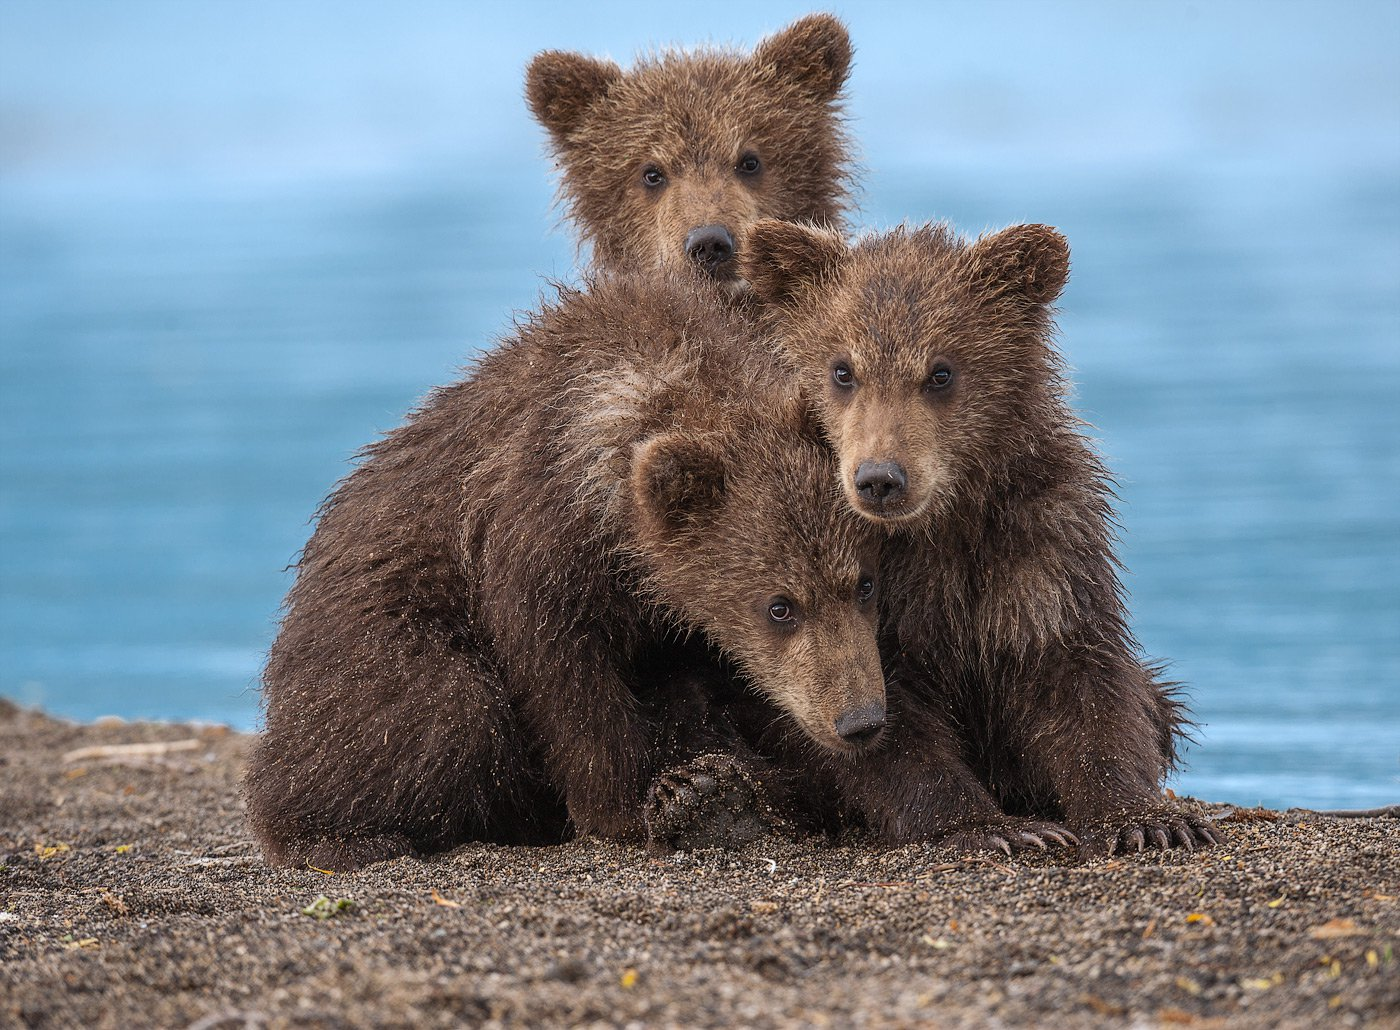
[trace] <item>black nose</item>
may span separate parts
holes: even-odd
[[[856,470],[855,480],[856,491],[863,500],[883,505],[899,500],[904,494],[907,488],[907,477],[902,467],[896,462],[868,462],[861,462]]]
[[[687,234],[684,246],[685,252],[690,259],[709,272],[714,273],[733,257],[735,249],[734,238],[724,226],[718,224],[696,227]]]
[[[835,720],[835,728],[837,735],[850,744],[863,745],[873,741],[880,733],[885,723],[886,713],[884,705],[879,702],[872,702],[845,713]]]

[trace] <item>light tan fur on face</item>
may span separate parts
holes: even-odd
[[[808,619],[775,660],[762,646],[749,662],[764,669],[757,682],[771,700],[790,714],[810,738],[834,752],[845,752],[857,750],[835,733],[835,723],[843,714],[874,704],[885,706],[885,687],[875,641],[873,622],[850,618],[849,613],[838,610]]]
[[[840,483],[850,504],[860,514],[875,521],[892,523],[914,519],[924,514],[950,474],[940,455],[938,418],[916,389],[897,382],[862,385],[850,400],[833,406],[827,423],[839,458]],[[857,470],[864,462],[899,464],[907,478],[907,491],[901,500],[873,510],[856,489]]]
[[[670,175],[667,185],[652,205],[654,213],[651,240],[640,250],[655,252],[660,265],[689,262],[684,250],[685,239],[693,229],[714,225],[722,226],[731,233],[737,247],[749,225],[763,216],[763,198],[758,188],[739,181],[732,171],[740,156],[736,154],[731,161],[710,161],[704,166],[680,167]],[[731,276],[737,269],[737,263],[730,262]]]
[[[1046,306],[1058,294],[1069,268],[1064,238],[1046,226],[1018,226],[971,243],[958,240],[945,226],[928,226],[867,238],[852,249],[834,232],[762,220],[751,233],[744,271],[758,296],[770,303],[782,353],[797,367],[838,455],[842,487],[852,506],[865,517],[892,524],[947,511],[971,478],[992,476],[1004,454],[1034,453],[1038,441],[1018,437],[1034,421],[1016,416],[1049,404],[1057,381],[1057,359],[1042,343]],[[862,462],[894,462],[902,468],[908,483],[901,501],[877,505],[860,496],[855,479]],[[841,388],[832,376],[838,363],[854,378],[851,387]],[[941,369],[952,373],[947,385],[935,389],[932,374]]]
[[[698,226],[724,225],[740,250],[748,226],[760,217],[839,223],[846,203],[850,154],[841,116],[842,88],[849,70],[852,49],[843,25],[829,14],[806,16],[763,41],[750,53],[726,49],[667,50],[643,56],[627,71],[612,62],[550,50],[535,57],[527,74],[527,98],[534,114],[547,130],[562,177],[560,196],[599,267],[645,269],[682,260],[685,237]],[[739,166],[747,153],[759,158],[760,172],[744,175]],[[665,181],[648,187],[643,175],[652,166]],[[737,282],[735,261],[720,271],[731,286]]]

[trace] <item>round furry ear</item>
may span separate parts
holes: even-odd
[[[754,51],[754,62],[772,65],[781,77],[793,82],[815,99],[824,103],[834,100],[842,88],[849,73],[853,52],[849,36],[843,24],[831,14],[814,14],[799,19],[788,27],[762,41]]]
[[[833,230],[772,219],[761,219],[749,228],[741,254],[741,273],[755,295],[764,302],[787,308],[797,307],[819,287],[838,273],[849,251],[843,237]]]
[[[714,441],[678,433],[671,433],[651,438],[638,446],[633,459],[632,485],[635,501],[647,520],[657,529],[674,532],[685,528],[695,520],[716,508],[723,499],[726,487],[726,461],[723,449]]]
[[[549,132],[557,144],[565,144],[569,136],[581,125],[588,110],[599,99],[622,77],[622,70],[612,62],[593,59],[580,54],[560,51],[544,51],[535,56],[528,67],[526,77],[526,96],[529,107],[536,118]]]
[[[1048,304],[1057,298],[1065,285],[1069,272],[1069,248],[1066,238],[1051,226],[1031,224],[1014,226],[978,240],[970,250],[974,278],[996,293],[1017,292],[1036,304]]]

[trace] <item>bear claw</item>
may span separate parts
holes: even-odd
[[[1153,809],[1139,814],[1102,820],[1096,829],[1088,835],[1090,852],[1110,856],[1117,854],[1140,853],[1151,847],[1163,851],[1178,847],[1189,851],[1216,845],[1221,841],[1216,832],[1203,818],[1171,809]]]
[[[732,755],[708,754],[660,773],[649,788],[644,809],[649,848],[656,851],[705,847],[738,847],[764,836],[775,827],[777,820],[763,797],[761,785]]]
[[[1001,820],[954,831],[943,838],[940,842],[962,852],[995,851],[1011,858],[1015,852],[1029,850],[1048,851],[1051,845],[1067,848],[1079,845],[1078,837],[1063,827],[1044,821],[1006,817]]]

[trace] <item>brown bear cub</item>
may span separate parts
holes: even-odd
[[[740,747],[713,695],[724,687],[686,670],[708,666],[691,656],[697,640],[713,645],[788,727],[854,764],[878,762],[886,705],[876,635],[875,579],[880,533],[850,511],[834,481],[832,458],[792,378],[705,282],[690,276],[657,282],[617,275],[586,293],[569,292],[480,359],[467,377],[432,394],[405,424],[365,450],[363,462],[331,493],[304,553],[264,675],[266,733],[252,757],[245,788],[250,822],[269,862],[341,870],[476,839],[513,843],[559,841],[572,832],[643,840],[651,817],[675,831],[674,805],[730,768],[710,757],[691,775],[661,775],[670,766]]]
[[[612,62],[560,51],[543,51],[528,66],[526,94],[530,109],[549,133],[552,150],[562,174],[560,197],[583,239],[591,244],[595,267],[616,270],[695,262],[734,293],[743,291],[737,276],[739,247],[749,224],[763,217],[836,224],[846,201],[850,156],[839,109],[853,51],[845,28],[831,15],[811,15],[768,38],[749,55],[723,50],[669,51],[641,59],[627,72]]]
[[[1114,556],[1110,480],[1069,408],[1050,310],[1068,277],[1069,255],[1065,239],[1049,226],[1017,226],[969,244],[939,226],[899,230],[849,246],[835,233],[768,220],[754,226],[744,272],[776,323],[783,351],[797,367],[837,452],[842,486],[854,510],[889,529],[882,562],[882,645],[887,679],[916,693],[960,727],[966,763],[1008,812],[1065,821],[1091,852],[1216,843],[1215,830],[1161,795],[1183,724],[1183,708],[1156,668],[1144,664],[1131,634]]]

